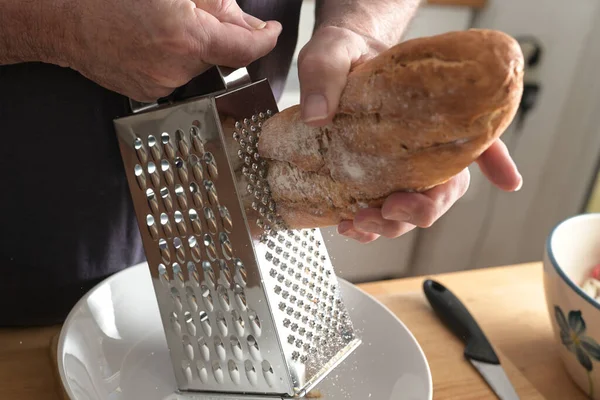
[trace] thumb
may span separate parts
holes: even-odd
[[[196,7],[209,13],[215,17],[221,22],[234,24],[249,29],[263,29],[267,24],[267,23],[251,15],[244,12],[234,0],[194,0]]]
[[[342,92],[347,82],[347,77],[353,63],[361,57],[361,46],[356,44],[353,38],[338,28],[325,28],[316,33],[300,52],[298,59],[298,72],[301,96],[300,100],[301,106],[301,117],[305,123],[314,126],[320,126],[328,124],[332,119],[337,109]]]

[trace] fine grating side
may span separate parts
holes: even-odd
[[[277,108],[268,83],[263,81],[221,95],[198,98],[114,120],[115,126],[174,369],[179,388],[181,392],[234,393],[287,397],[302,396],[319,382],[360,344],[343,303],[334,270],[319,230],[288,231],[277,215],[265,178],[267,165],[258,155],[256,146],[262,124]]]

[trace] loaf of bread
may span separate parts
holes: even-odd
[[[523,75],[523,56],[518,42],[504,33],[491,30],[466,30],[410,40],[401,43],[372,59],[355,67],[350,73],[336,114],[332,123],[325,127],[310,127],[301,122],[299,105],[288,108],[276,114],[264,123],[258,146],[260,156],[268,161],[267,179],[279,214],[290,229],[332,226],[352,217],[362,207],[380,207],[389,194],[400,191],[424,191],[447,181],[470,165],[502,134],[514,118],[522,95]]]

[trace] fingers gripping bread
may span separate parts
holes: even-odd
[[[360,207],[379,207],[389,194],[399,191],[423,191],[446,182],[471,164],[503,133],[514,117],[522,94],[523,58],[519,44],[507,34],[490,30],[468,30],[415,39],[401,43],[372,59],[355,67],[350,73],[333,123],[321,128],[309,127],[300,120],[300,106],[293,106],[278,113],[264,123],[258,146],[261,156],[268,161],[268,182],[279,213],[290,228],[306,228],[330,226],[351,218]]]

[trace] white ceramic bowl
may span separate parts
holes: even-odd
[[[548,236],[544,258],[544,285],[547,305],[555,338],[563,364],[573,380],[591,399],[600,400],[600,304],[584,292],[580,287],[593,266],[600,263],[600,214],[590,213],[568,218],[557,225]]]

